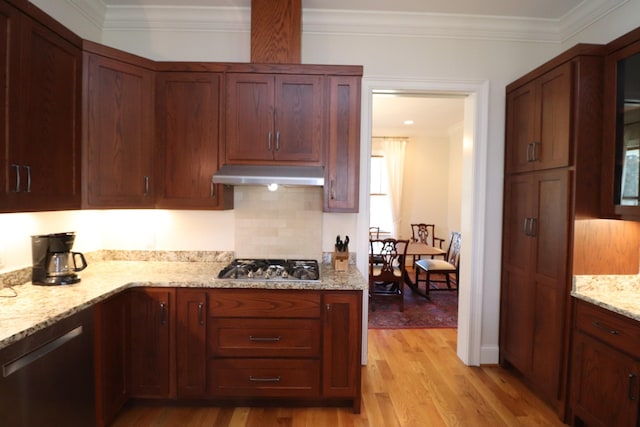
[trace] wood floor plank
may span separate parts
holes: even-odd
[[[467,367],[456,356],[456,329],[412,329],[382,330],[368,330],[368,365],[362,368],[362,406],[360,414],[353,414],[350,408],[278,408],[154,406],[137,405],[125,408],[112,427],[358,427],[503,427],[563,426],[551,408],[535,396],[517,377],[497,366]]]

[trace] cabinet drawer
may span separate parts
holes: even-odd
[[[232,289],[219,289],[211,291],[209,300],[208,313],[213,317],[251,317],[274,318],[320,318],[321,296],[320,292],[292,290],[293,291],[280,290]]]
[[[320,321],[308,319],[253,319],[215,318],[210,320],[208,342],[210,347],[209,353],[215,356],[256,357],[320,357]]]
[[[234,397],[238,396],[250,398],[255,397],[276,397],[280,396],[317,397],[320,393],[320,362],[316,360],[284,359],[214,359],[208,369],[211,395]]]
[[[629,354],[634,357],[640,357],[640,323],[613,312],[607,310],[586,302],[581,301],[577,301],[576,308],[576,327],[586,333],[612,346]]]

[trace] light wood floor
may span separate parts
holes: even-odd
[[[555,413],[508,372],[496,366],[468,367],[461,363],[455,353],[456,329],[400,329],[396,330],[369,330],[368,365],[362,370],[362,385],[363,401],[361,414],[353,414],[350,408],[267,408],[155,407],[139,406],[125,409],[112,427],[225,427],[269,427],[273,426],[312,427],[328,426],[411,427],[437,426],[490,427],[562,426]]]

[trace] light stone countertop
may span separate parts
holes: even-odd
[[[592,276],[574,276],[573,283],[573,287],[571,295],[575,297],[638,321],[640,321],[640,275],[598,275]]]
[[[321,279],[319,283],[302,282],[252,281],[217,279],[217,274],[227,264],[222,262],[176,262],[154,261],[101,261],[90,264],[85,270],[80,272],[81,282],[72,285],[50,286],[35,286],[29,282],[21,285],[0,289],[0,348],[3,348],[41,329],[130,287],[144,287],[148,286],[163,287],[234,288],[322,290],[363,290],[367,288],[367,282],[354,265],[349,265],[348,271],[335,271],[331,265],[321,264]],[[12,288],[18,294],[13,298]]]

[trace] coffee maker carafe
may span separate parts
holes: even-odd
[[[71,232],[65,233],[57,233],[53,234],[32,236],[32,257],[33,261],[32,272],[32,283],[36,285],[60,285],[77,283],[82,279],[75,273],[86,268],[87,264],[84,255],[79,252],[73,252],[71,251],[75,238],[75,233]]]

